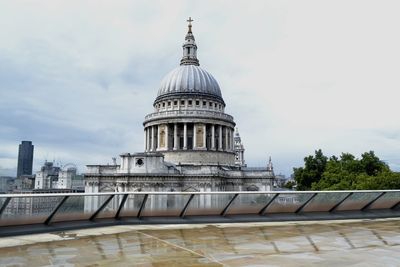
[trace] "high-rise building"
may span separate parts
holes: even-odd
[[[33,146],[31,141],[22,141],[20,145],[19,146],[18,163],[17,170],[17,177],[19,177],[23,175],[32,175],[33,161],[34,146]]]

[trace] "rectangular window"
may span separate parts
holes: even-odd
[[[216,104],[215,102],[214,107],[217,108],[217,103]]]
[[[163,101],[162,106],[165,107],[165,102],[164,103]]]
[[[200,105],[200,101],[196,101],[196,106],[199,106]]]
[[[175,107],[178,103],[178,101],[174,101],[174,105]]]
[[[189,100],[188,103],[189,106],[193,105],[192,104],[192,100]]]
[[[205,100],[204,102],[203,100],[203,106],[206,106],[207,105]]]
[[[185,105],[185,101],[183,100],[181,100],[180,105],[183,106]]]
[[[209,106],[212,107],[212,102],[209,102]]]
[[[168,102],[168,106],[171,106],[171,102]]]

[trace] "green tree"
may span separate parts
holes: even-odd
[[[362,153],[360,163],[362,166],[367,175],[373,176],[378,174],[383,171],[388,171],[389,169],[387,165],[383,162],[376,156],[375,155],[373,151]]]
[[[320,177],[314,177],[307,180],[314,180],[311,184],[311,189],[316,190],[355,190],[394,189],[400,188],[400,174],[392,172],[388,166],[375,155],[373,151],[362,153],[361,159],[357,159],[354,155],[347,153],[342,153],[340,158],[333,156],[326,162],[325,167]],[[299,168],[304,172],[299,177],[303,178],[307,166],[306,163],[304,168]]]
[[[315,151],[315,155],[313,156],[311,155],[304,158],[304,167],[294,168],[294,178],[297,184],[297,190],[307,190],[311,189],[312,184],[318,182],[322,177],[323,172],[324,173],[325,169],[328,159],[323,153],[321,149]]]

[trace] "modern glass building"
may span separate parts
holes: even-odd
[[[18,163],[17,172],[17,177],[19,177],[23,175],[32,175],[33,161],[34,146],[32,145],[32,141],[22,141],[20,145],[19,146]]]

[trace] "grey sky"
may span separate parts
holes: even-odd
[[[399,1],[339,1],[261,1],[1,1],[0,6],[0,175],[15,173],[18,145],[21,140],[32,140],[35,146],[35,171],[46,159],[64,163],[75,162],[83,172],[85,164],[106,163],[121,153],[143,151],[143,119],[146,114],[152,112],[152,104],[162,77],[179,64],[188,15],[194,19],[193,30],[199,48],[198,55],[201,66],[211,72],[219,82],[227,107],[227,112],[235,117],[246,149],[245,155],[249,166],[263,166],[271,154],[277,172],[290,174],[293,167],[301,165],[303,157],[320,148],[328,155],[349,152],[358,155],[365,151],[373,150],[395,170],[400,170],[400,125],[398,121],[399,111],[400,68]]]

